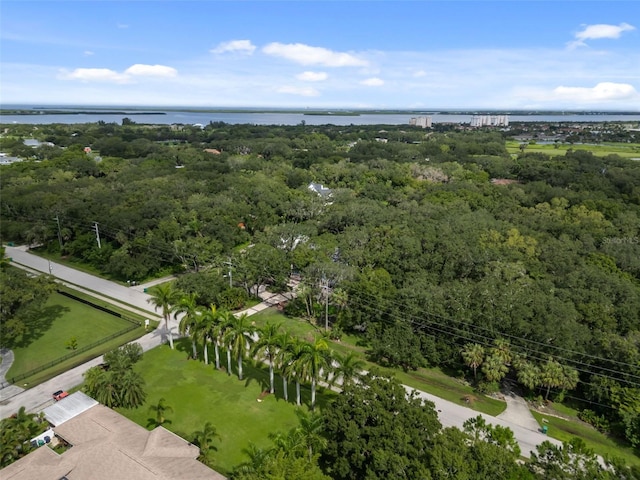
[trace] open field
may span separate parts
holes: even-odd
[[[636,143],[618,143],[586,144],[570,144],[566,143],[550,144],[527,144],[524,153],[543,153],[550,156],[564,156],[568,150],[583,150],[592,152],[594,155],[602,157],[615,154],[623,158],[632,159],[640,159],[640,144]],[[506,144],[507,151],[511,154],[517,154],[521,153],[520,146],[522,142],[514,141],[507,141]]]
[[[545,424],[549,426],[548,435],[551,437],[561,441],[567,441],[574,437],[579,437],[596,453],[603,456],[619,457],[625,460],[628,465],[633,465],[640,466],[640,458],[635,454],[633,449],[599,432],[589,425],[577,419],[571,420],[567,420],[550,415],[545,415],[532,410],[533,415],[542,427],[544,418]]]
[[[5,378],[9,380],[73,353],[66,343],[74,336],[77,341],[77,349],[94,343],[132,327],[132,323],[124,319],[107,313],[55,292],[48,299],[39,315],[33,317],[31,321],[34,325],[33,334],[12,348],[15,359]],[[140,326],[107,341],[38,373],[19,381],[20,386],[26,384],[30,387],[77,365],[138,337],[144,333],[144,327]],[[103,305],[94,299],[70,290],[75,295]],[[135,321],[142,318],[127,312],[127,316]]]
[[[475,392],[471,386],[465,384],[458,380],[447,375],[437,368],[420,368],[416,371],[404,372],[398,369],[382,369],[374,363],[366,361],[367,369],[377,368],[386,374],[395,376],[404,384],[437,396],[461,405],[469,407],[480,412],[495,416],[503,412],[506,407],[506,403]],[[293,335],[310,340],[322,334],[322,329],[319,329],[305,321],[287,317],[274,309],[270,309],[251,317],[258,327],[270,321],[273,323],[282,322],[284,327]],[[359,353],[362,359],[366,359],[364,347],[357,345],[357,337],[344,335],[340,342],[330,341],[332,349],[343,355],[351,351]],[[470,396],[474,400],[470,403],[464,399]]]
[[[289,403],[282,398],[282,379],[276,375],[276,395],[267,395],[258,403],[261,392],[268,388],[268,369],[252,367],[248,361],[244,366],[245,380],[239,381],[235,372],[231,377],[223,371],[217,371],[213,365],[187,359],[192,348],[188,339],[182,339],[176,342],[176,350],[171,350],[166,344],[146,352],[136,368],[144,377],[148,396],[145,404],[137,409],[119,409],[120,413],[146,428],[154,413],[149,411],[149,406],[157,404],[162,397],[173,410],[165,415],[169,421],[163,426],[188,439],[208,421],[214,425],[220,437],[214,443],[218,449],[213,455],[214,468],[224,474],[229,474],[233,467],[246,460],[243,450],[252,442],[259,447],[271,446],[270,433],[285,432],[299,424],[295,411],[299,408],[307,409],[310,394],[309,389],[302,386],[303,407],[295,407],[295,385],[289,385]],[[321,393],[320,389],[318,399],[320,409],[332,392]]]

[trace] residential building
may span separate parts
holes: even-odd
[[[410,119],[409,124],[409,125],[422,127],[423,128],[431,128],[432,126],[432,117],[430,116],[421,116],[419,117],[414,117]]]
[[[131,480],[224,480],[225,477],[197,460],[199,448],[161,426],[149,431],[116,412],[98,403],[81,392],[76,392],[44,410],[45,417],[52,424],[55,436],[48,444],[41,446],[2,470],[0,476],[4,480],[110,480],[114,479]],[[65,451],[58,453],[49,446],[53,446]]]
[[[474,115],[471,119],[471,127],[494,126],[498,126],[505,127],[509,125],[509,119],[508,115]]]

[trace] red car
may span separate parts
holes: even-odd
[[[61,390],[59,390],[52,394],[54,401],[58,401],[68,396],[69,394],[68,392]]]

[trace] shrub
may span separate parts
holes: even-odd
[[[608,420],[604,416],[598,415],[593,411],[588,409],[582,409],[578,414],[578,418],[587,423],[591,425],[599,431],[603,433],[609,433],[610,427]]]

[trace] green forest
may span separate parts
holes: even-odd
[[[584,150],[508,153],[509,131],[460,131],[444,125],[429,131],[407,126],[263,126],[211,123],[205,127],[140,125],[126,118],[122,125],[103,123],[80,125],[4,125],[0,150],[27,160],[0,167],[2,186],[0,233],[3,242],[27,243],[84,265],[120,282],[138,282],[170,273],[180,273],[179,289],[195,294],[199,304],[232,306],[255,294],[256,284],[283,291],[291,277],[301,279],[298,298],[286,306],[286,314],[310,318],[338,337],[342,332],[359,335],[371,359],[384,366],[466,368],[481,392],[494,392],[504,380],[517,383],[524,392],[578,407],[589,422],[636,447],[640,446],[640,162],[613,155],[599,156]],[[23,143],[29,137],[45,142],[34,148]]]

